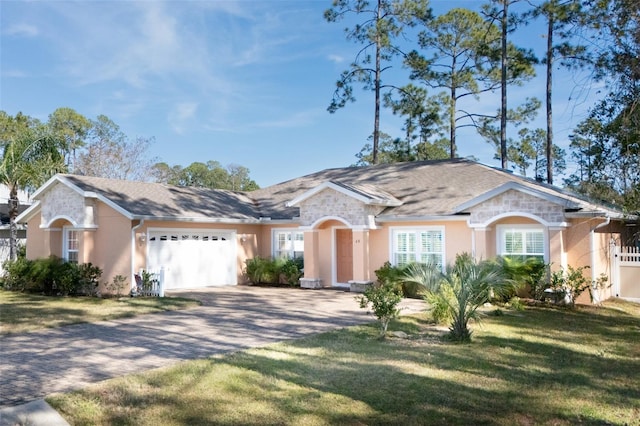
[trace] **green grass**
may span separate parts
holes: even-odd
[[[85,297],[53,297],[0,290],[0,334],[18,333],[72,324],[107,320],[169,310],[183,309],[200,305],[196,300],[176,298],[134,298],[126,297],[115,299],[108,299]]]
[[[457,424],[528,425],[639,425],[640,418],[640,305],[621,302],[607,302],[604,307],[580,307],[573,311],[542,307],[528,308],[524,311],[505,311],[503,316],[487,316],[480,325],[474,324],[473,343],[465,345],[451,343],[445,339],[446,328],[433,326],[423,315],[402,318],[392,323],[390,330],[406,332],[409,338],[376,339],[375,325],[360,326],[209,359],[181,363],[175,366],[107,381],[77,392],[50,396],[47,400],[73,425],[264,425],[387,425]]]

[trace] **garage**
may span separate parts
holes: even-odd
[[[235,231],[223,230],[164,229],[150,229],[148,235],[148,271],[158,271],[164,267],[164,275],[165,289],[176,289],[231,285],[237,284],[236,249]]]

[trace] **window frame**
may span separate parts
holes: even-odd
[[[78,264],[80,259],[79,260],[80,246],[80,230],[76,228],[70,227],[63,227],[63,254],[62,258],[67,262],[75,263]],[[70,246],[70,242],[75,242],[76,248],[71,250]],[[70,253],[75,253],[75,260],[70,255]],[[69,234],[73,232],[74,234],[74,238],[71,238]]]
[[[271,254],[273,258],[283,257],[287,259],[304,258],[304,231],[294,228],[273,228],[271,234],[272,239],[271,250]],[[280,250],[278,245],[279,241],[279,234],[288,234],[291,238],[291,248],[288,250]],[[300,241],[302,244],[302,250],[295,250],[296,246],[296,241]],[[298,234],[302,236],[301,240],[296,240],[295,238]],[[282,256],[282,253],[287,253],[287,256]],[[300,253],[300,255],[296,257],[296,253]]]
[[[389,256],[390,263],[394,266],[399,266],[400,263],[397,260],[397,256],[400,252],[397,251],[398,233],[414,234],[415,238],[415,249],[413,253],[415,260],[409,260],[406,264],[420,261],[423,254],[430,255],[441,255],[441,260],[440,265],[443,272],[446,270],[446,239],[445,226],[419,226],[417,227],[390,227]],[[425,232],[432,232],[434,231],[439,232],[441,236],[441,252],[431,251],[422,251],[421,248],[425,245],[421,243],[421,234]],[[407,252],[411,257],[411,254],[408,250]]]
[[[505,224],[497,226],[497,244],[496,251],[499,256],[510,256],[525,259],[533,257],[539,258],[541,255],[544,262],[548,262],[549,252],[548,232],[544,226],[535,224]],[[507,239],[506,236],[508,232],[520,233],[523,237],[522,241],[523,251],[520,253],[507,253],[506,246]],[[542,234],[542,253],[527,252],[526,232],[534,232]]]

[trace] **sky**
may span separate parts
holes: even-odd
[[[324,169],[351,165],[373,131],[373,95],[356,86],[356,101],[333,114],[327,112],[339,74],[346,69],[360,47],[345,38],[343,29],[356,20],[328,24],[322,14],[331,4],[331,0],[211,0],[155,1],[137,0],[88,1],[40,0],[24,1],[2,0],[0,4],[0,109],[12,115],[20,112],[44,120],[58,107],[70,107],[89,118],[104,114],[117,123],[128,137],[154,138],[149,154],[166,164],[186,167],[193,162],[215,160],[224,166],[235,164],[247,167],[253,180],[263,187]],[[566,148],[571,129],[584,118],[597,95],[597,88],[584,86],[581,75],[561,71],[555,78],[554,121],[556,144]],[[486,165],[499,166],[492,147],[469,129],[458,132],[460,156],[474,156]],[[514,106],[531,95],[544,100],[544,68],[537,68],[538,76],[521,87],[509,88],[509,100]],[[514,35],[514,42],[542,54],[545,46],[544,27],[534,22]],[[480,0],[431,0],[436,14],[453,7],[479,8]],[[380,130],[396,137],[402,136],[402,120],[383,110]],[[499,97],[495,94],[484,97],[473,108],[490,114],[499,108]],[[408,83],[408,71],[396,61],[386,83]],[[544,110],[531,127],[544,127]]]

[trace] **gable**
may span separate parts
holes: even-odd
[[[510,189],[491,198],[485,200],[471,207],[467,210],[470,214],[469,225],[484,225],[488,224],[497,218],[507,215],[522,215],[541,219],[550,225],[554,224],[559,225],[563,223],[565,219],[564,214],[564,206],[549,200],[535,196],[529,193],[520,191],[514,189]]]
[[[52,222],[59,218],[64,218],[70,221],[75,227],[84,228],[96,228],[95,218],[96,200],[93,198],[86,198],[74,190],[65,185],[59,183],[54,185],[47,191],[43,192],[40,196],[41,222],[41,227],[49,227]]]
[[[380,213],[386,207],[374,205],[370,205],[343,192],[329,188],[325,188],[297,203],[300,209],[300,225],[305,226],[311,226],[319,220],[323,218],[340,218],[352,226],[369,226],[371,222],[371,217]]]

